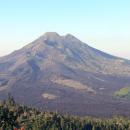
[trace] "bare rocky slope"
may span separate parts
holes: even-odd
[[[45,109],[54,111],[57,110],[64,113],[68,113],[78,115],[110,116],[119,114],[122,115],[130,116],[130,112],[129,110],[130,104],[129,100],[120,99],[116,99],[113,95],[116,91],[123,87],[130,86],[130,61],[125,59],[119,58],[105,53],[93,48],[86,44],[82,42],[73,36],[69,34],[62,36],[54,32],[48,32],[31,43],[21,49],[14,52],[9,55],[0,58],[0,98],[2,99],[6,97],[7,93],[11,93],[17,101],[25,104],[38,107],[40,109]]]

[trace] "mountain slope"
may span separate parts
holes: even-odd
[[[102,115],[106,115],[106,110],[111,111],[110,116],[114,112],[120,113],[127,114],[127,110],[122,110],[122,103],[113,98],[112,96],[114,92],[124,86],[130,85],[130,61],[113,56],[100,51],[93,48],[82,42],[73,36],[69,34],[62,36],[54,32],[48,32],[31,43],[21,49],[16,51],[9,55],[0,58],[0,95],[3,99],[7,93],[11,92],[18,101],[45,109],[55,110],[57,109],[62,112],[69,112],[73,114],[85,114]],[[130,102],[123,102],[123,104],[130,105]],[[117,106],[121,110],[116,111]],[[96,109],[92,106],[96,105]],[[88,110],[85,110],[87,106]],[[99,109],[102,108],[102,111]],[[76,108],[74,112],[74,108]]]

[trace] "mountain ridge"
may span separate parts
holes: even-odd
[[[27,45],[21,49],[16,51],[10,54],[14,56],[16,54],[17,56],[17,52],[19,53],[20,51],[24,53],[29,53],[26,55],[29,55],[32,50],[35,54],[33,54],[34,56],[38,51],[42,53],[43,50],[49,46],[55,47],[55,48],[59,49],[64,56],[64,54],[62,53],[67,53],[71,55],[75,55],[75,58],[78,57],[77,60],[82,59],[83,62],[89,59],[87,59],[78,53],[82,53],[84,50],[84,54],[82,55],[86,55],[85,52],[86,51],[87,51],[87,55],[90,55],[92,59],[93,58],[98,56],[95,55],[103,56],[101,58],[116,59],[119,60],[116,62],[128,62],[128,60],[117,57],[111,55],[91,47],[84,43],[79,40],[72,35],[70,34],[64,35],[66,36],[61,36],[58,34],[54,32],[47,32],[42,36],[37,39],[33,42],[31,44]],[[8,55],[4,57],[7,57],[11,55]],[[85,50],[82,49],[86,48],[85,49]],[[66,41],[68,42],[63,42]],[[64,49],[67,48],[66,50]],[[64,51],[65,51],[67,52],[63,52]],[[104,60],[106,59],[102,59]],[[50,40],[47,40],[48,39]],[[81,49],[83,50],[80,50]]]
[[[54,37],[64,38],[68,37],[76,39],[81,42],[81,41],[71,34],[69,33],[65,35],[60,35],[56,32],[47,32],[45,33],[38,38],[34,41],[27,45],[26,45],[23,47],[21,48],[24,48],[29,45],[41,38],[49,37],[53,37],[56,36]],[[107,53],[104,51],[100,51],[100,50],[90,46],[84,42],[81,43],[83,43],[90,47],[91,47],[91,48],[103,53],[111,56],[112,57],[113,57],[125,60],[130,61],[130,60],[128,60],[127,58],[123,58],[118,56],[113,55],[115,56],[111,55],[113,54]],[[17,49],[19,50],[16,50],[6,55],[0,57],[1,58],[5,57],[20,50],[22,49]]]

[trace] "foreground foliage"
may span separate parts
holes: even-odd
[[[17,129],[24,130],[130,130],[130,120],[126,118],[121,117],[117,117],[110,119],[102,119],[87,117],[82,118],[80,117],[66,115],[62,115],[56,112],[40,112],[37,110],[33,108],[29,108],[25,106],[21,106],[15,103],[14,99],[9,94],[8,100],[4,101],[0,103],[0,130],[19,130]]]

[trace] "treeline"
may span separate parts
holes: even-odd
[[[80,117],[66,115],[62,115],[56,112],[39,112],[38,110],[24,106],[20,105],[16,103],[11,95],[10,94],[8,98],[6,101],[2,101],[0,104],[0,130],[130,130],[130,119],[125,118],[121,117],[117,117],[110,119],[101,119],[97,118],[85,117],[84,118]]]

